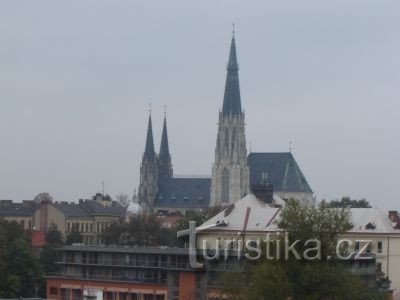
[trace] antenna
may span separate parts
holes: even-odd
[[[102,185],[102,194],[104,198],[105,192],[105,184],[103,180]]]
[[[232,26],[232,34],[234,38],[235,35],[235,24],[233,21]]]
[[[289,141],[289,151],[291,154],[292,150],[292,141]]]
[[[149,113],[151,116],[152,108],[152,104],[153,103],[149,102]]]
[[[164,117],[166,117],[167,109],[167,105],[164,105]]]

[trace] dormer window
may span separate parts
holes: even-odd
[[[375,223],[371,222],[369,222],[365,227],[365,229],[370,230],[375,230],[376,228],[376,227]]]

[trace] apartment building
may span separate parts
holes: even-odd
[[[82,234],[84,243],[89,245],[102,243],[101,236],[102,231],[112,223],[125,219],[125,209],[115,201],[109,197],[105,197],[101,194],[96,194],[92,199],[80,200],[77,202],[64,202],[52,201],[48,199],[34,200],[25,200],[21,203],[16,203],[10,200],[0,200],[0,218],[10,221],[14,221],[20,224],[26,230],[34,232],[33,237],[41,235],[36,233],[45,233],[52,225],[61,231],[65,238],[74,229]]]

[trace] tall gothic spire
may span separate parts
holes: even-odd
[[[164,121],[162,133],[162,137],[160,146],[159,161],[159,171],[160,179],[168,178],[172,177],[173,173],[173,171],[171,161],[171,155],[170,157],[168,138],[167,129],[166,114],[164,114]]]
[[[164,116],[164,122],[163,126],[161,143],[160,148],[159,158],[162,159],[169,158],[170,155],[169,150],[168,136],[167,131],[167,127],[166,116]]]
[[[222,112],[225,117],[230,115],[237,116],[242,113],[241,104],[239,83],[238,69],[239,71],[237,60],[235,41],[235,36],[233,32],[231,43],[229,59],[227,67],[227,74]]]
[[[153,137],[152,126],[151,114],[149,115],[148,128],[147,133],[145,150],[144,154],[144,158],[146,158],[153,161],[155,158],[155,154]]]

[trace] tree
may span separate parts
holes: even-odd
[[[30,248],[30,238],[20,225],[15,222],[8,222],[0,219],[0,298],[32,297],[35,293],[37,280],[43,277],[36,257],[32,252]]]
[[[224,292],[229,295],[229,299],[294,299],[308,299],[312,300],[323,299],[383,299],[382,293],[378,293],[378,288],[369,288],[360,276],[351,273],[341,261],[334,259],[337,239],[339,235],[352,227],[348,209],[331,209],[323,202],[317,207],[306,207],[293,200],[289,200],[282,212],[277,224],[280,229],[287,233],[289,245],[298,240],[300,241],[297,251],[302,254],[305,249],[304,242],[311,239],[318,239],[321,244],[321,259],[316,259],[311,261],[303,259],[298,260],[292,255],[287,260],[282,246],[280,250],[280,259],[255,261],[246,261],[242,267],[234,272],[227,273],[224,277]],[[277,247],[273,248],[272,253],[276,253]],[[280,245],[285,244],[282,239]]]
[[[55,273],[59,271],[59,265],[54,263],[61,260],[61,253],[56,249],[63,246],[63,241],[62,234],[53,223],[46,234],[46,244],[40,253],[39,257],[39,261],[42,268],[44,274]]]
[[[45,192],[44,192],[39,194],[34,198],[33,202],[34,201],[36,203],[41,204],[39,203],[46,202],[52,202],[53,200],[53,198],[49,193]]]
[[[347,208],[345,207],[352,208],[371,208],[371,206],[369,202],[365,199],[356,200],[351,198],[347,196],[344,196],[346,197],[342,197],[339,201],[338,199],[334,200],[331,200],[328,204],[329,207],[336,208]]]
[[[47,245],[53,246],[55,247],[59,247],[63,245],[63,239],[62,232],[58,230],[56,225],[55,224],[51,224],[46,235],[46,239]]]
[[[71,231],[67,236],[65,243],[67,245],[71,245],[75,243],[82,243],[83,241],[83,237],[82,235],[77,228],[73,227]]]

